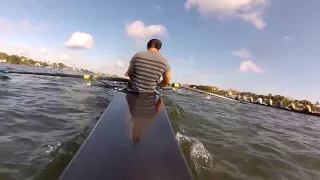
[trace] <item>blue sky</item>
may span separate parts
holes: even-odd
[[[145,50],[147,40],[154,37],[160,38],[163,42],[162,54],[166,56],[172,68],[172,79],[177,82],[195,84],[215,85],[225,89],[230,88],[261,93],[281,94],[300,99],[320,100],[320,84],[318,78],[319,74],[320,20],[316,17],[320,17],[320,1],[312,0],[307,2],[287,0],[278,1],[262,0],[179,0],[172,1],[166,0],[161,1],[151,0],[111,0],[107,1],[87,0],[10,0],[3,4],[0,14],[0,50],[8,53],[28,56],[39,60],[64,62],[68,64],[98,71],[121,74],[125,72],[130,58],[138,51]]]

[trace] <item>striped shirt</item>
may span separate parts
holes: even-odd
[[[158,101],[158,97],[156,94],[142,93],[137,94],[128,92],[130,93],[127,93],[126,98],[128,105],[129,109],[133,119],[149,120],[156,116],[156,102]]]
[[[170,71],[170,67],[165,57],[164,57],[159,53],[151,51],[144,51],[138,53],[134,55],[130,62],[130,67],[132,71],[132,77],[130,77],[130,81],[129,81],[127,90],[129,91],[140,92],[148,92],[153,91],[155,90],[157,85],[160,81],[160,78],[164,72],[168,72]]]
[[[128,92],[126,96],[126,98],[129,109],[131,115],[131,119],[125,123],[127,136],[128,136],[134,141],[138,141],[139,143],[140,137],[154,120],[158,117],[159,113],[157,113],[157,109],[161,104],[157,103],[160,99],[159,100],[160,97],[155,94],[149,93],[143,93],[135,94],[137,93]]]

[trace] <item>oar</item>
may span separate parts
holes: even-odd
[[[87,74],[87,75],[72,74],[56,73],[38,72],[19,71],[16,71],[4,69],[0,69],[0,77],[1,79],[1,74],[4,73],[8,74],[11,73],[17,74],[36,75],[50,76],[63,77],[82,78],[82,79],[89,80],[88,86],[89,85],[91,84],[91,81],[97,80],[109,87],[116,88],[116,87],[109,84],[101,80],[113,81],[122,82],[126,83],[129,82],[129,79],[117,77],[99,77],[101,76]],[[156,92],[160,95],[159,90],[170,90],[168,89],[158,87]],[[10,77],[3,75],[4,76],[8,78]]]
[[[64,77],[81,78],[85,79],[86,80],[96,80],[94,79],[100,80],[117,81],[124,82],[128,82],[129,80],[129,79],[117,77],[102,77],[94,75],[86,74],[87,75],[73,74],[55,73],[37,72],[19,71],[13,71],[4,69],[0,69],[0,73],[5,73],[10,74],[8,73],[21,74],[38,75],[51,76]]]
[[[0,72],[0,79],[2,80],[6,80],[11,79],[9,77]]]

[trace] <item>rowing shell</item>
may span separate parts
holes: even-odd
[[[177,142],[165,109],[161,99],[159,95],[149,95],[126,93],[118,92],[103,114],[90,134],[61,176],[59,180],[86,180],[90,179],[97,180],[107,179],[114,180],[148,180],[154,179],[177,180],[191,180],[192,176],[180,147]]]

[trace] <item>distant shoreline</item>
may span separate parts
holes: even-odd
[[[60,62],[56,63],[45,62],[41,61],[33,60],[33,59],[22,56],[14,55],[9,55],[5,53],[1,52],[0,53],[0,63],[10,64],[21,65],[36,67],[40,67],[50,69],[54,69],[65,70],[69,71],[87,73],[91,74],[93,73],[97,75],[104,76],[117,76],[115,75],[111,75],[97,72],[93,72],[89,70],[81,68],[72,67],[68,66],[65,64]]]
[[[193,85],[183,85],[195,89],[224,96],[229,95],[232,97],[236,97],[240,96],[251,97],[256,100],[256,99],[260,98],[263,100],[270,99],[274,102],[282,102],[284,107],[288,107],[291,104],[295,104],[298,110],[307,105],[311,106],[312,111],[320,112],[320,103],[314,104],[307,100],[297,100],[287,97],[280,95],[271,95],[273,94],[265,95],[257,94],[250,92],[241,92],[233,89],[225,90],[219,90],[219,88],[213,86]],[[22,65],[52,69],[66,70],[75,72],[88,73],[92,74],[94,72],[81,68],[70,67],[62,63],[53,63],[38,61],[22,56],[14,55],[9,55],[0,51],[0,63],[2,63]],[[111,76],[118,77],[115,75],[105,74],[103,73],[95,72],[96,75],[103,76]]]
[[[252,103],[249,101],[249,97],[252,97],[255,102],[258,98],[260,98],[264,101],[271,99],[273,104],[271,105],[267,105],[267,104],[264,106],[279,108],[277,109],[281,109],[283,108],[285,110],[290,104],[294,104],[297,108],[291,112],[295,112],[307,114],[311,114],[303,112],[303,109],[308,105],[310,106],[312,111],[315,115],[320,117],[320,105],[314,104],[307,100],[300,100],[290,99],[290,98],[279,95],[275,95],[273,96],[272,94],[266,95],[261,95],[249,92],[241,92],[233,89],[225,90],[220,90],[216,87],[212,86],[207,86],[185,85],[181,85],[183,86],[187,86],[189,90],[201,91],[208,94],[214,94],[228,98],[234,100],[241,101],[245,101],[241,98],[243,97],[247,97],[246,103]],[[277,102],[282,102],[284,107],[280,107],[276,106]],[[227,94],[231,96],[232,97],[226,97]],[[259,103],[252,102],[253,104],[257,104]],[[263,104],[258,104],[260,105],[265,105]]]

